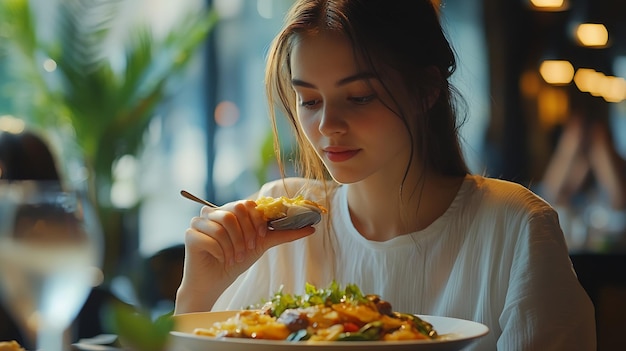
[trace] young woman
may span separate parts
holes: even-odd
[[[396,1],[376,0],[304,0],[295,2],[270,50],[266,76],[270,106],[277,105],[289,120],[299,146],[302,177],[285,178],[264,185],[257,196],[292,196],[299,193],[328,207],[330,213],[316,226],[290,231],[269,231],[253,200],[236,201],[215,209],[204,207],[187,231],[184,276],[178,291],[175,313],[212,310],[237,309],[266,300],[283,285],[283,291],[302,294],[306,281],[322,287],[334,280],[341,284],[356,283],[364,292],[381,295],[398,311],[455,317],[485,323],[491,332],[472,346],[476,350],[595,350],[595,328],[593,306],[574,274],[556,214],[546,202],[518,184],[469,174],[461,153],[452,88],[447,80],[455,69],[455,57],[440,25],[437,11],[429,0]]]

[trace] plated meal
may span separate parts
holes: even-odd
[[[280,291],[266,301],[243,310],[191,313],[174,316],[175,326],[171,334],[172,347],[193,351],[236,351],[253,349],[257,351],[308,350],[338,351],[343,350],[376,351],[390,350],[399,351],[455,351],[463,348],[488,333],[488,328],[480,323],[456,318],[410,314],[394,311],[391,305],[378,296],[363,294],[356,285],[347,285],[344,289],[334,283],[323,290],[307,283],[304,295],[292,295]]]
[[[365,341],[435,339],[439,337],[431,324],[413,315],[393,311],[389,302],[383,300],[377,295],[364,295],[356,285],[347,285],[344,290],[334,281],[327,289],[318,289],[310,284],[305,285],[305,295],[292,295],[279,292],[269,301],[256,309],[240,311],[235,316],[207,327],[200,327],[195,330],[194,334],[218,337],[230,337],[298,341]]]

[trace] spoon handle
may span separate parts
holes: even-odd
[[[271,230],[278,230],[299,229],[316,224],[322,219],[320,213],[309,209],[308,211],[296,213],[289,216],[276,219],[268,222],[268,228]],[[182,189],[179,193],[184,197],[193,201],[210,207],[217,208],[218,206],[204,199],[198,197]]]
[[[220,207],[208,201],[198,197],[184,190],[181,190],[180,193],[183,197],[204,205],[215,208]]]

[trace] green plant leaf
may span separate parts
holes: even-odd
[[[26,117],[42,128],[61,129],[72,129],[76,140],[82,151],[94,185],[94,200],[98,205],[100,214],[107,214],[103,209],[111,206],[109,190],[113,182],[112,165],[121,157],[128,154],[135,155],[139,153],[147,126],[161,104],[176,93],[170,86],[184,73],[195,53],[199,50],[218,19],[216,13],[210,9],[195,11],[173,26],[164,38],[155,38],[151,27],[143,24],[132,27],[124,37],[122,62],[114,61],[108,51],[113,22],[120,14],[122,0],[63,0],[58,2],[53,39],[45,41],[38,37],[37,21],[33,21],[29,0],[0,0],[0,50],[3,60],[10,63],[11,80],[0,83],[0,92],[10,94],[14,111],[1,112]],[[56,69],[43,70],[43,64],[49,57],[56,65]],[[115,261],[117,257],[107,256],[107,260]]]
[[[119,303],[112,305],[112,318],[114,331],[118,336],[122,344],[130,346],[136,351],[158,351],[164,349],[167,343],[169,336],[169,332],[174,328],[174,321],[170,314],[161,316],[153,320],[148,313],[138,310],[132,306]]]

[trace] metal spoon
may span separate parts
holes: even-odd
[[[299,206],[291,213],[288,216],[273,220],[268,222],[268,228],[272,230],[290,230],[299,229],[316,224],[321,220],[321,216],[320,212],[314,210],[303,206]],[[206,200],[196,196],[184,190],[181,190],[181,195],[186,198],[196,202],[210,207],[217,208],[218,206]]]

